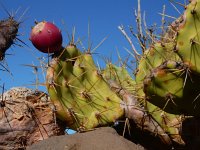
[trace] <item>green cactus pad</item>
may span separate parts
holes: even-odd
[[[177,36],[177,42],[176,51],[178,55],[182,58],[183,62],[189,66],[190,70],[194,71],[195,73],[200,74],[200,30],[200,6],[200,0],[194,0],[190,2],[190,3],[186,8],[186,10],[183,16],[183,20],[181,24],[179,26],[179,30]]]
[[[199,116],[200,114],[200,100],[199,96],[200,92],[198,89],[200,89],[200,81],[198,77],[188,72],[184,65],[184,64],[172,61],[168,61],[166,62],[160,66],[152,70],[150,75],[145,78],[144,83],[144,91],[146,95],[147,100],[160,108],[165,111],[171,113],[177,114],[194,115]]]
[[[180,134],[182,122],[184,118],[182,115],[177,115],[168,113],[156,106],[149,102],[146,102],[146,107],[145,107],[147,111],[153,118],[162,128],[165,132],[166,133],[170,136],[171,140],[175,142],[181,144],[179,145],[183,145],[185,144]]]
[[[129,74],[125,67],[126,66],[123,66],[119,67],[114,65],[110,63],[108,64],[107,64],[105,69],[101,72],[103,72],[103,75],[104,79],[108,81],[109,83],[109,80],[112,80],[119,84],[120,86],[129,91],[133,92],[135,90],[136,84],[135,80],[133,80],[133,79]]]
[[[92,129],[99,126],[109,125],[109,124],[113,123],[124,115],[124,110],[120,107],[121,99],[111,90],[109,86],[105,81],[97,69],[93,61],[91,54],[88,53],[82,54],[80,52],[77,48],[72,46],[68,46],[59,56],[53,58],[47,71],[47,88],[51,99],[56,106],[57,110],[57,115],[61,120],[66,121],[67,125],[71,128],[79,131]]]
[[[147,50],[146,50],[138,64],[136,75],[135,79],[137,84],[137,89],[136,89],[139,99],[141,99],[142,100],[138,100],[142,102],[145,96],[143,84],[143,82],[146,76],[148,76],[153,68],[157,67],[167,60],[176,60],[176,61],[180,60],[179,56],[175,53],[174,52],[173,50],[175,46],[175,42],[171,42],[165,43],[158,42],[154,44]]]
[[[147,50],[144,54],[139,62],[138,68],[137,69],[136,78],[136,82],[139,83],[143,82],[144,79],[146,75],[148,75],[153,68],[157,67],[163,63],[164,62],[168,60],[177,60],[177,62],[180,58],[173,52],[174,46],[175,48],[175,43],[173,42],[162,44],[164,43],[157,42],[159,43],[156,43]]]

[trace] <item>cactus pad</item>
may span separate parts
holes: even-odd
[[[199,108],[200,110],[199,95],[199,90],[200,86],[198,77],[195,75],[190,74],[187,70],[187,67],[184,66],[184,64],[176,62],[170,61],[166,62],[160,66],[152,70],[150,75],[145,78],[144,83],[144,90],[148,101],[149,101],[156,105],[165,111],[171,113],[177,114],[194,115],[198,116],[200,115]]]
[[[81,53],[74,45],[70,45],[65,48],[61,54],[54,58],[53,58],[47,71],[47,88],[50,95],[51,99],[54,103],[56,105],[58,117],[66,122],[69,127],[79,131],[92,129],[96,127],[101,126],[107,125],[112,123],[123,116],[124,112],[123,108],[120,107],[121,100],[109,87],[96,67],[93,61],[91,54],[87,53]]]
[[[199,52],[200,46],[200,28],[199,30],[200,22],[200,1],[198,0],[194,0],[190,2],[190,3],[186,8],[186,10],[183,16],[183,22],[180,24],[179,29],[177,36],[177,42],[176,51],[178,55],[182,58],[183,62],[189,66],[190,70],[194,71],[195,73],[200,74],[200,50]]]

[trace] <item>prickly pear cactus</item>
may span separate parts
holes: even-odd
[[[200,114],[199,84],[200,86],[199,69],[198,65],[199,61],[199,32],[197,27],[200,23],[198,17],[200,14],[200,0],[192,0],[186,8],[185,12],[181,18],[177,19],[178,24],[176,28],[170,28],[168,32],[173,32],[173,38],[167,41],[162,39],[158,42],[152,45],[144,54],[139,62],[138,71],[136,75],[136,82],[141,85],[141,89],[138,91],[139,95],[143,97],[151,103],[157,106],[161,109],[169,113],[178,114],[192,115],[199,116]],[[166,36],[165,39],[169,37]]]
[[[186,145],[181,133],[182,127],[185,116],[200,116],[200,71],[199,62],[200,58],[199,52],[200,48],[199,31],[198,27],[200,24],[200,0],[192,0],[186,8],[184,15],[173,22],[161,39],[152,42],[150,47],[146,49],[139,59],[135,79],[130,76],[125,66],[119,67],[109,63],[106,68],[102,70],[98,70],[89,52],[83,53],[78,50],[75,45],[71,44],[65,48],[60,53],[55,54],[49,65],[47,72],[47,88],[52,101],[55,105],[58,118],[66,122],[68,127],[80,131],[88,130],[100,126],[106,126],[121,118],[128,118],[133,120],[141,130],[149,131],[160,138],[162,142],[172,146],[174,142],[180,145]]]
[[[47,71],[47,88],[50,95],[51,99],[56,106],[56,111],[58,116],[61,120],[66,121],[67,125],[71,128],[79,131],[92,129],[96,127],[101,126],[107,125],[115,122],[119,118],[123,117],[124,111],[121,105],[122,100],[111,90],[94,63],[92,57],[90,53],[81,53],[76,47],[76,46],[71,44],[65,48],[62,52],[53,58],[51,62]]]

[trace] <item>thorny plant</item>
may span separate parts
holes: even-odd
[[[23,45],[25,45],[27,46],[25,42],[22,41],[19,37],[21,34],[18,32],[21,25],[24,21],[24,17],[28,9],[24,10],[24,11],[19,17],[15,17],[18,15],[19,11],[19,9],[18,9],[14,12],[9,12],[4,5],[0,2],[0,7],[3,9],[7,16],[7,18],[5,19],[0,20],[0,71],[4,72],[8,72],[12,77],[12,73],[9,68],[6,62],[5,56],[8,55],[12,55],[8,53],[6,53],[8,49],[12,46],[16,46],[23,47]]]
[[[139,62],[140,59],[143,57],[143,55],[145,53],[145,50],[152,44],[156,43],[159,39],[162,39],[162,41],[170,41],[172,37],[173,38],[175,33],[172,32],[172,33],[169,32],[166,29],[170,28],[170,25],[167,25],[167,23],[165,18],[167,17],[172,19],[177,20],[177,18],[166,14],[166,12],[165,12],[165,6],[163,6],[163,10],[162,13],[159,13],[162,16],[161,27],[158,27],[154,25],[149,28],[147,25],[145,17],[146,17],[146,14],[144,12],[143,19],[141,14],[140,0],[138,0],[138,7],[137,10],[135,11],[136,23],[137,24],[136,32],[135,32],[132,26],[129,27],[131,37],[127,33],[124,27],[124,26],[121,25],[121,26],[118,27],[121,32],[124,35],[131,47],[131,51],[130,50],[126,49],[130,55],[134,57],[135,60],[134,62]],[[163,137],[164,141],[168,141],[169,140],[169,137],[166,136],[166,132],[159,125],[156,124],[157,122],[154,121],[151,116],[151,114],[141,108],[142,109],[137,111],[141,111],[141,113],[143,116],[141,121],[143,121],[144,123],[141,123],[141,122],[135,122],[142,126],[141,127],[143,129],[144,127],[143,126],[145,122],[149,122],[149,126],[147,128],[149,127],[149,129],[153,133],[157,134],[157,133],[163,133],[160,135],[162,139]],[[41,84],[39,83],[39,79],[38,79],[38,69],[41,68],[42,70],[46,70],[46,67],[48,67],[49,66],[49,63],[47,63],[47,66],[46,65],[36,66],[35,65],[24,65],[33,68],[34,74],[36,75],[36,83],[35,83],[36,89],[38,89],[38,86]],[[123,136],[125,133],[126,128],[128,127],[128,130],[130,135],[130,124],[129,124],[129,119],[134,119],[134,115],[130,117],[129,115],[130,118],[128,119],[127,117],[125,120],[123,120],[125,122]],[[138,40],[142,54],[140,54],[138,50],[136,50],[136,47],[134,46],[134,43],[133,44],[132,37],[136,38]],[[186,4],[181,4],[179,2],[172,1],[172,0],[170,1],[171,4],[179,14],[180,12],[177,7],[175,6],[177,4],[183,6],[185,8],[186,7]],[[91,50],[90,42],[89,42],[89,48],[86,50],[86,53],[93,54],[97,47],[99,47],[104,41],[106,38],[101,41],[99,45],[97,45],[97,47],[94,48],[94,50]],[[123,91],[122,87],[116,85],[112,87],[112,84],[110,85],[111,86],[111,88],[117,88],[115,90],[118,91],[118,93],[123,92],[126,93],[126,91],[125,90]],[[122,66],[127,66],[128,65],[129,67],[128,60],[122,61],[121,57],[119,56],[119,61],[121,61],[120,63]],[[86,97],[85,98],[89,98],[90,91],[90,88],[88,94],[87,91],[84,91],[81,94]],[[187,69],[186,70],[182,70],[184,73],[181,73],[184,74],[185,72],[184,71],[186,71],[185,81],[186,81],[188,76],[190,76],[190,72]],[[76,43],[74,42],[74,34],[75,34],[75,31],[71,39],[72,43]],[[77,116],[82,114],[75,114],[73,111],[71,112],[73,115],[77,115]],[[99,114],[96,114],[96,117],[99,119],[100,118],[100,115]],[[148,64],[150,66],[151,69],[154,67],[151,64]],[[169,94],[168,100],[172,100]],[[82,44],[81,40],[78,41],[78,43]],[[1,106],[5,106],[5,104],[4,103],[1,104]],[[164,121],[167,120],[163,117],[164,119],[163,119]],[[101,71],[100,67],[99,67],[99,71]],[[173,73],[179,70],[175,70]],[[165,113],[163,113],[163,116],[165,116]],[[125,95],[121,94],[122,97]],[[158,32],[158,34],[154,32]],[[44,64],[40,62],[40,64]],[[138,64],[136,63],[136,67]],[[73,88],[77,88],[77,87],[73,87]],[[154,124],[152,126],[150,124]],[[166,34],[169,34],[166,36]],[[107,60],[108,63],[110,60],[109,61]],[[73,79],[73,80],[76,80],[76,79]],[[139,106],[140,104],[137,104]],[[151,128],[151,127],[154,127],[154,128]],[[159,29],[158,31],[157,29]],[[88,36],[89,38],[90,36]],[[82,46],[83,48],[84,46]],[[71,80],[70,82],[72,82]],[[45,85],[44,83],[43,85]],[[94,86],[92,85],[92,87]],[[166,108],[164,107],[164,109]],[[154,113],[153,111],[152,113]],[[74,117],[76,119],[76,117]],[[76,121],[78,123],[78,121]],[[130,58],[130,57],[127,57]],[[51,83],[54,84],[54,83]],[[155,133],[156,130],[156,133]],[[185,83],[184,84],[185,85]],[[167,102],[168,103],[168,101]]]

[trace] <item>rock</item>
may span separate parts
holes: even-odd
[[[33,90],[26,88],[20,87],[16,87],[18,88],[13,88],[3,94],[0,98],[1,99],[0,104],[0,149],[25,149],[27,146],[39,141],[43,140],[55,135],[59,135],[64,134],[64,128],[57,123],[55,123],[55,115],[53,108],[52,109],[53,104],[49,100],[48,95],[43,92]]]
[[[113,128],[107,127],[104,127],[96,129],[95,130],[83,133],[76,133],[72,135],[68,135],[56,136],[50,138],[39,142],[31,146],[26,150],[144,150],[144,148],[139,145],[137,145],[127,140],[121,136],[117,134],[117,133]]]

